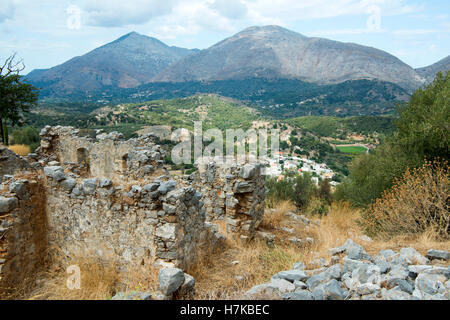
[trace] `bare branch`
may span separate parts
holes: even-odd
[[[8,57],[5,61],[3,65],[0,69],[0,76],[7,65],[10,63],[11,58],[12,59],[14,59],[15,55],[14,53],[12,56]]]
[[[15,53],[6,59],[3,65],[0,69],[0,75],[5,76],[5,77],[11,74],[18,74],[25,69],[25,66],[23,62],[23,59],[18,60],[20,61],[15,62],[15,60],[17,53]],[[6,71],[4,74],[5,69],[6,67]]]

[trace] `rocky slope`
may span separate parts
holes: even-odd
[[[337,83],[349,80],[368,79],[377,79],[398,84],[405,88],[412,89],[422,84],[420,78],[412,68],[395,57],[381,50],[351,43],[343,43],[320,38],[309,38],[295,32],[276,26],[266,26],[264,27],[251,27],[208,48],[186,58],[178,62],[155,77],[153,81],[175,81],[243,79],[255,77],[268,78],[283,78],[298,79],[310,82],[321,83]]]
[[[429,250],[425,258],[413,248],[403,248],[398,252],[391,250],[381,250],[376,257],[368,255],[362,246],[349,239],[343,245],[329,250],[332,266],[323,261],[321,268],[312,270],[305,270],[303,263],[296,263],[292,270],[282,271],[273,276],[270,282],[253,287],[246,294],[246,298],[253,299],[313,300],[450,300],[450,268],[448,264],[450,253],[446,251],[436,250]],[[343,255],[341,264],[341,259],[338,255]]]
[[[416,69],[416,71],[420,76],[426,80],[426,82],[431,82],[439,71],[445,72],[446,71],[450,71],[450,56],[447,57],[441,60],[436,63],[426,67]]]
[[[132,88],[147,82],[154,76],[175,62],[196,51],[175,47],[170,47],[156,39],[132,32],[114,41],[96,49],[82,56],[74,58],[60,65],[47,70],[35,70],[26,76],[29,81],[41,87],[65,94],[69,94],[75,91],[92,91],[107,86],[122,88]]]

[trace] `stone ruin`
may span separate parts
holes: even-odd
[[[215,246],[227,236],[237,236],[247,241],[253,238],[264,214],[264,176],[261,164],[246,164],[242,166],[219,165],[210,159],[198,165],[198,171],[188,176],[172,177],[164,165],[165,150],[156,144],[153,134],[147,134],[125,141],[120,133],[98,134],[95,138],[80,136],[79,131],[71,127],[47,127],[41,131],[41,146],[36,153],[23,158],[2,149],[5,159],[0,159],[0,171],[3,175],[0,196],[0,290],[7,290],[36,272],[42,265],[48,251],[57,248],[67,256],[93,254],[107,261],[112,258],[125,269],[133,263],[143,265],[151,263],[161,266],[173,266],[186,270],[194,265],[203,246]],[[217,224],[219,220],[226,221],[227,233],[223,235]]]
[[[249,240],[253,238],[256,230],[262,221],[264,213],[265,187],[265,176],[261,173],[264,168],[261,164],[228,165],[224,163],[208,159],[204,159],[202,163],[197,163],[198,170],[190,177],[193,182],[193,186],[202,193],[207,222],[213,223],[223,219],[226,223],[226,230],[230,233],[239,234],[241,239],[245,240]]]

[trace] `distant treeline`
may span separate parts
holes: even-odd
[[[395,130],[395,116],[358,116],[345,118],[331,117],[324,117],[307,116],[303,117],[293,118],[286,121],[293,126],[299,127],[316,135],[326,137],[345,138],[348,133],[355,133],[365,135],[373,134],[376,133],[385,135],[392,134]]]
[[[310,115],[321,115],[340,116],[392,114],[395,109],[395,102],[406,100],[408,95],[405,90],[394,84],[377,80],[359,80],[347,81],[339,84],[319,85],[298,80],[284,79],[272,79],[251,78],[253,79],[213,81],[197,81],[174,83],[150,83],[134,88],[121,89],[106,87],[99,91],[90,92],[86,94],[67,94],[60,96],[43,85],[40,96],[43,101],[54,102],[71,102],[76,101],[87,104],[98,103],[137,103],[151,100],[168,99],[192,96],[199,93],[212,93],[240,100],[263,111],[268,116],[279,119]]]

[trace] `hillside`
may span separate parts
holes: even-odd
[[[406,101],[410,98],[406,90],[395,84],[374,80],[360,80],[348,81],[340,84],[320,85],[305,82],[300,80],[276,79],[272,80],[256,78],[242,80],[231,80],[200,82],[196,81],[177,83],[148,83],[135,88],[124,89],[116,88],[107,88],[90,93],[89,98],[81,93],[61,96],[45,97],[45,90],[41,96],[46,98],[41,99],[41,104],[51,104],[79,102],[87,105],[98,104],[141,103],[152,100],[180,98],[187,97],[197,94],[216,94],[239,100],[246,104],[256,107],[259,111],[271,117],[280,119],[308,115],[328,115],[333,116],[370,115],[390,114],[394,112],[396,102]]]
[[[345,43],[319,38],[309,38],[295,32],[276,26],[266,26],[264,27],[250,27],[212,46],[178,62],[155,77],[152,81],[169,81],[173,82],[242,79],[255,77],[275,79],[279,78],[294,79],[323,84],[338,83],[350,80],[373,79],[395,83],[407,89],[412,89],[422,84],[414,70],[409,66],[390,54],[380,50],[351,43]]]
[[[97,129],[103,129],[107,131],[120,131],[127,137],[135,136],[137,131],[148,126],[160,125],[175,128],[182,128],[193,129],[194,121],[203,120],[203,129],[212,128],[219,128],[223,130],[230,128],[241,128],[246,129],[250,127],[252,122],[261,117],[258,111],[243,105],[232,99],[210,94],[212,95],[197,95],[189,97],[166,100],[155,100],[138,103],[131,103],[103,106],[96,104],[56,103],[43,104],[32,113],[27,115],[27,123],[37,127],[43,127],[47,125],[54,125],[75,126],[93,132]]]
[[[336,138],[341,137],[345,139],[347,135],[352,134],[368,135],[377,134],[390,134],[395,131],[394,121],[396,117],[392,116],[379,117],[375,116],[366,116],[342,118],[322,116],[324,117],[304,116],[306,117],[300,117],[288,119],[287,123],[296,126],[319,136],[332,137]]]
[[[75,126],[81,129],[83,133],[94,137],[96,130],[101,129],[107,132],[118,131],[124,134],[126,138],[134,137],[140,134],[151,132],[157,133],[161,140],[166,140],[170,138],[168,134],[178,128],[184,128],[193,131],[194,121],[202,120],[203,129],[218,128],[223,131],[232,128],[241,128],[245,130],[251,127],[255,128],[280,129],[280,136],[283,137],[280,147],[284,151],[295,156],[302,155],[320,163],[325,163],[341,177],[348,173],[347,165],[354,156],[338,150],[342,146],[357,144],[365,147],[363,151],[375,147],[384,136],[393,132],[394,128],[393,122],[395,118],[391,116],[363,116],[342,118],[325,116],[308,116],[286,119],[274,120],[262,109],[248,107],[233,99],[211,94],[200,94],[184,98],[154,100],[137,103],[131,103],[102,106],[98,105],[56,104],[41,105],[34,113],[28,115],[27,122],[32,125],[39,128],[49,125]],[[87,108],[91,112],[85,113],[82,108]]]
[[[437,62],[436,63],[426,67],[416,69],[416,72],[428,82],[429,82],[433,81],[436,75],[439,71],[446,72],[446,71],[450,71],[450,56],[447,57]]]
[[[105,87],[120,88],[133,88],[147,82],[154,76],[175,62],[196,51],[180,48],[167,46],[159,40],[132,32],[117,39],[82,56],[74,58],[60,65],[47,70],[34,70],[26,76],[29,81],[42,89],[42,96],[48,96],[57,95],[61,96],[79,93],[86,94],[97,90],[101,90]]]

